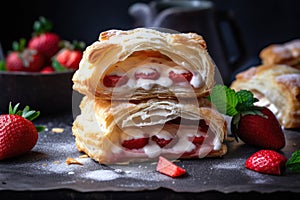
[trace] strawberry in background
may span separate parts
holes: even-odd
[[[62,46],[63,46],[61,50],[53,57],[52,61],[52,65],[55,69],[57,71],[73,70],[77,70],[79,68],[79,64],[82,58],[83,54],[83,50],[85,47],[85,43],[81,41],[74,40],[71,44],[69,41],[64,41]]]
[[[59,35],[53,32],[51,32],[53,27],[51,22],[44,17],[42,15],[38,20],[34,22],[33,28],[34,30],[32,38],[29,40],[28,44],[28,48],[33,49],[34,49],[45,55],[46,59],[50,62],[51,62],[52,55],[53,56],[59,51],[61,47],[60,46],[61,39]]]
[[[38,51],[34,49],[31,49],[25,48],[26,44],[26,40],[22,37],[19,42],[14,41],[12,47],[13,45],[13,50],[6,55],[5,64],[6,70],[11,71],[17,71],[34,72],[38,72],[44,64],[45,59],[44,58],[43,54],[42,54]]]

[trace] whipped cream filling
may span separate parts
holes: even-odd
[[[123,130],[125,134],[121,134],[120,140],[120,144],[127,140],[149,137],[149,141],[147,145],[140,149],[126,150],[127,154],[129,152],[135,153],[134,152],[142,153],[146,154],[149,158],[153,158],[158,156],[162,154],[180,154],[192,152],[196,150],[198,157],[204,157],[213,150],[220,150],[222,145],[218,136],[211,131],[210,130],[206,133],[200,131],[197,127],[193,126],[181,126],[177,133],[173,133],[175,129],[169,123],[169,129],[163,129],[162,126],[152,127],[134,128],[130,127]],[[156,142],[151,139],[152,136],[156,136],[158,138],[168,140],[173,139],[169,144],[161,148]],[[200,137],[204,137],[204,142],[200,145],[196,145],[193,143],[191,138]]]
[[[122,92],[134,89],[141,88],[145,90],[150,90],[156,85],[168,88],[172,86],[189,88],[188,87],[200,88],[203,83],[203,80],[201,76],[198,72],[193,71],[189,71],[183,66],[175,65],[175,63],[170,64],[170,62],[162,59],[156,58],[151,58],[151,57],[136,63],[133,63],[130,69],[124,70],[122,66],[112,67],[112,70],[106,74],[107,76],[114,75],[123,76],[127,76],[128,80],[125,84],[110,88],[109,86],[105,88],[113,90],[116,92]],[[175,82],[169,77],[169,73],[172,71],[177,74],[192,73],[192,77],[190,81]],[[148,78],[136,78],[135,74],[151,75],[153,73],[159,73],[159,78],[153,80]]]

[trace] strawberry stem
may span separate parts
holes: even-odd
[[[29,106],[25,106],[23,110],[18,110],[20,103],[17,103],[13,108],[11,101],[9,104],[9,114],[15,114],[21,116],[26,119],[30,121],[32,121],[37,118],[40,114],[40,111],[30,110],[30,108]],[[44,126],[34,126],[37,128],[38,132],[44,131],[46,127]]]
[[[78,50],[82,51],[85,47],[86,46],[85,42],[76,40],[73,40],[72,42],[65,40],[60,42],[60,47],[63,48],[69,49],[72,50]]]
[[[13,51],[21,52],[25,49],[26,45],[27,42],[25,38],[20,38],[20,40],[18,41],[13,41],[12,46]]]
[[[6,67],[5,60],[0,60],[0,71],[6,71]]]
[[[50,32],[52,30],[53,26],[51,22],[43,16],[41,16],[40,15],[39,20],[35,21],[33,25],[33,29],[34,31],[33,35],[39,35],[43,33]]]

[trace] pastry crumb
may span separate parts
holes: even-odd
[[[61,162],[57,161],[52,162],[55,164],[59,164]]]
[[[236,139],[233,137],[227,136],[225,139],[225,141],[232,142]]]
[[[298,145],[295,143],[293,143],[292,146],[295,147]]]
[[[88,158],[88,155],[84,154],[85,155],[80,155],[79,158]]]
[[[52,132],[56,133],[60,133],[64,132],[64,129],[62,128],[52,128]]]
[[[82,163],[75,159],[70,157],[69,156],[66,160],[66,164],[71,165],[69,164],[73,164],[84,165]]]

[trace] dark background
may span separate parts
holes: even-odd
[[[12,42],[22,37],[29,38],[31,34],[33,22],[40,16],[44,16],[52,21],[54,26],[53,31],[59,34],[63,39],[72,40],[82,40],[88,45],[97,40],[100,32],[106,30],[114,28],[121,29],[128,29],[133,27],[134,21],[128,13],[128,7],[134,3],[139,2],[150,2],[150,0],[86,0],[82,1],[66,0],[47,0],[39,1],[29,0],[27,1],[6,1],[7,6],[1,6],[0,18],[1,22],[0,40],[5,53],[11,49]],[[261,49],[272,43],[281,43],[300,37],[300,29],[299,25],[300,13],[300,0],[211,0],[215,5],[217,9],[232,11],[240,28],[242,37],[247,51],[247,60],[239,67],[242,68],[258,62],[258,54]]]

